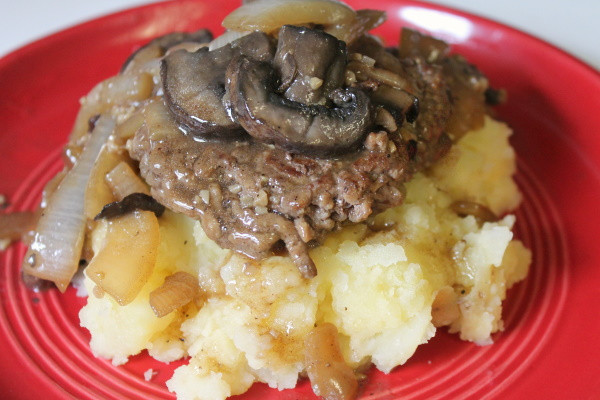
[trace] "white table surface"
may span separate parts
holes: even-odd
[[[499,21],[535,35],[560,47],[600,70],[600,0],[437,0],[431,2],[442,4],[483,16]],[[152,0],[0,0],[0,56],[5,54],[29,42],[49,34],[92,18],[119,10],[153,2]]]

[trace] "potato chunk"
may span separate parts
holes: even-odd
[[[198,293],[199,289],[199,283],[197,277],[183,271],[179,271],[166,277],[162,285],[150,293],[149,300],[151,307],[156,316],[160,318],[185,305],[192,301]]]

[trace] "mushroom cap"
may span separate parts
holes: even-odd
[[[175,51],[164,58],[161,64],[161,75],[165,100],[168,107],[178,123],[182,125],[187,131],[195,136],[203,138],[224,138],[237,137],[243,133],[242,129],[233,118],[229,109],[225,86],[225,72],[230,61],[238,54],[242,54],[253,59],[264,61],[272,59],[274,50],[271,40],[264,33],[255,32],[210,52],[206,46],[192,53],[184,50]]]
[[[337,154],[356,146],[366,133],[373,120],[371,103],[367,94],[358,88],[338,89],[333,90],[329,97],[333,106],[309,105],[287,99],[276,92],[278,78],[271,64],[252,60],[246,57],[239,57],[230,64],[227,72],[228,92],[233,110],[239,122],[250,135],[259,140],[276,144],[293,151],[321,156]]]
[[[347,61],[347,55],[345,43],[322,31],[308,28],[289,25],[284,25],[279,32],[277,49],[273,62],[275,68],[280,75],[281,85],[279,89],[287,99],[306,104],[326,104],[328,94],[333,90],[341,87],[345,79],[345,69]]]

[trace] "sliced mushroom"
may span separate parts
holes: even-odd
[[[161,74],[165,99],[168,106],[177,121],[195,135],[200,136],[209,136],[215,134],[230,136],[239,132],[239,127],[230,117],[223,106],[221,101],[225,92],[223,71],[226,67],[232,54],[231,46],[226,46],[210,53],[207,48],[202,48],[193,53],[181,50],[172,53],[163,60],[161,67]]]
[[[242,129],[233,119],[228,109],[227,99],[223,99],[225,92],[225,72],[228,64],[235,55],[240,54],[261,61],[267,61],[272,59],[274,50],[270,40],[264,33],[254,32],[213,51],[203,48],[193,53],[182,50],[175,51],[163,59],[161,67],[161,75],[166,103],[177,121],[193,135],[206,138],[215,137],[233,137],[242,133]]]
[[[230,64],[227,72],[228,90],[233,110],[239,122],[250,135],[260,140],[277,144],[292,151],[309,152],[318,156],[340,153],[353,147],[363,138],[372,122],[373,117],[369,98],[362,90],[354,88],[334,90],[330,96],[333,106],[309,105],[290,100],[277,94],[278,78],[271,64],[252,60],[245,57],[239,57]]]
[[[325,104],[327,95],[333,90],[340,87],[345,80],[346,52],[345,43],[322,31],[308,28],[286,25],[279,31],[278,46],[273,63],[281,76],[282,87],[284,96],[290,100],[306,104]]]
[[[192,33],[184,32],[175,32],[164,35],[151,41],[137,50],[129,56],[121,68],[121,73],[125,72],[128,69],[134,64],[142,64],[155,58],[164,56],[167,50],[171,47],[184,42],[209,43],[213,38],[212,33],[206,29],[201,29]]]
[[[110,203],[105,205],[101,211],[94,218],[94,220],[115,218],[132,212],[136,210],[140,210],[151,211],[155,213],[156,217],[160,217],[165,211],[165,207],[159,203],[151,196],[144,193],[132,193],[125,197],[120,201]]]

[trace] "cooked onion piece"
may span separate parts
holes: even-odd
[[[210,31],[206,29],[201,29],[193,33],[181,32],[174,32],[158,37],[140,48],[132,54],[125,62],[121,69],[121,73],[140,73],[140,67],[152,62],[158,58],[164,56],[167,51],[176,46],[186,43],[192,43],[197,46],[212,41],[212,35]]]
[[[380,104],[386,105],[394,109],[399,109],[406,112],[409,108],[413,106],[418,102],[417,98],[403,90],[396,89],[392,87],[381,85],[373,92],[372,97],[374,101]]]
[[[140,127],[144,124],[144,117],[142,112],[135,112],[127,119],[123,122],[117,126],[115,133],[115,142],[124,145],[128,139],[132,138]]]
[[[384,11],[376,10],[363,9],[356,11],[356,16],[352,22],[334,25],[325,29],[326,32],[349,44],[355,41],[359,37],[380,25],[386,20],[386,15]]]
[[[56,190],[49,199],[48,203],[39,220],[34,240],[24,258],[23,269],[27,274],[54,282],[61,292],[65,291],[79,264],[86,220],[84,212],[84,198],[88,180],[95,161],[103,145],[114,130],[115,124],[114,120],[107,116],[101,116],[97,122],[93,131],[77,163],[67,174]]]
[[[46,183],[42,192],[42,198],[39,207],[43,209],[47,207],[49,199],[51,198],[53,194],[59,186],[67,174],[67,170],[63,170],[58,172],[55,176]]]
[[[39,215],[35,212],[29,211],[22,211],[20,212],[13,212],[5,214],[0,214],[0,240],[18,240],[30,231],[34,229]]]
[[[398,125],[393,115],[389,111],[382,107],[378,107],[374,123],[382,127],[389,132],[394,132],[398,130]]]
[[[305,356],[306,370],[312,386],[314,393],[328,400],[350,400],[356,397],[358,389],[358,384],[357,379],[351,367],[347,365],[342,355],[339,345],[337,328],[332,323],[324,323],[312,329],[305,339]]]
[[[85,192],[85,206],[84,204],[85,216],[89,219],[93,219],[102,209],[104,205],[115,201],[112,191],[105,181],[106,175],[118,164],[123,160],[123,156],[111,150],[110,146],[104,145],[93,166],[87,185]]]
[[[121,305],[125,305],[131,302],[138,294],[148,279],[154,269],[160,237],[158,221],[154,213],[147,211],[136,211],[105,222],[107,226],[106,235],[102,247],[92,259],[85,271],[86,275],[106,293],[113,297]]]
[[[213,51],[220,48],[225,46],[232,42],[245,36],[251,33],[250,31],[246,32],[232,31],[226,31],[221,35],[216,38],[208,44],[209,51]]]
[[[364,59],[367,57],[362,55],[355,53],[350,56],[355,59],[349,62],[347,68],[355,73],[357,79],[360,81],[371,79],[394,88],[401,89],[409,88],[410,84],[407,80],[396,73],[382,68],[376,68],[372,65],[370,65]],[[374,59],[369,60],[374,63]],[[357,57],[360,60],[356,60]]]
[[[147,195],[151,195],[148,187],[126,162],[122,161],[113,168],[105,177],[107,183],[116,199],[120,200],[133,193],[143,193]]]
[[[271,33],[284,25],[293,25],[314,24],[326,26],[351,23],[356,17],[356,13],[349,7],[339,2],[330,0],[257,0],[243,5],[231,13],[224,19],[222,24],[225,28],[236,31],[252,31],[257,30],[267,33]]]
[[[193,300],[198,292],[199,286],[198,278],[186,272],[180,271],[165,278],[164,283],[159,287],[150,293],[149,298],[150,305],[156,316],[160,318],[181,307]]]
[[[153,76],[148,73],[144,73],[137,75],[118,75],[110,78],[100,83],[93,88],[88,95],[81,99],[81,108],[76,118],[75,124],[69,141],[74,142],[88,131],[90,118],[107,111],[114,105],[144,100],[151,95],[154,88]]]
[[[152,140],[160,140],[172,137],[173,132],[179,132],[179,127],[172,117],[168,109],[165,105],[163,101],[157,100],[150,100],[144,107],[142,111],[145,121],[144,126],[140,129],[147,129],[151,136]]]

